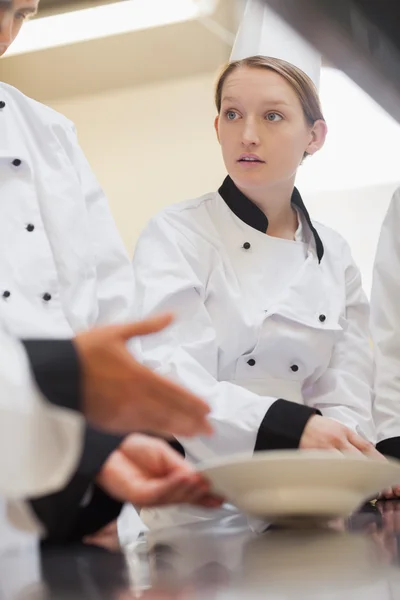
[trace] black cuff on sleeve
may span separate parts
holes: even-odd
[[[89,504],[81,509],[78,514],[72,532],[72,537],[71,541],[81,541],[85,536],[92,535],[97,532],[110,523],[118,518],[123,507],[123,503],[120,502],[111,497],[95,484],[93,491],[93,495]]]
[[[168,442],[171,447],[183,457],[185,458],[186,456],[185,450],[178,440],[175,439],[173,440],[168,441]]]
[[[81,391],[81,374],[78,356],[72,340],[49,340],[22,340],[23,344],[27,353],[36,382],[43,395],[52,403],[59,406],[80,411],[82,406]]]
[[[278,399],[268,410],[260,426],[258,433],[254,450],[255,452],[267,450],[290,449],[298,448],[303,431],[310,417],[314,415],[321,415],[321,411],[306,406],[282,399]]]
[[[395,458],[400,460],[400,437],[394,437],[383,440],[376,445],[376,449],[382,454],[386,456]]]
[[[95,479],[102,466],[108,457],[121,443],[124,438],[117,436],[108,435],[88,427],[85,434],[84,450],[78,467],[73,477],[63,490],[54,494],[31,500],[30,505],[46,529],[46,541],[52,542],[67,541],[75,541],[86,535],[90,534],[104,526],[117,517],[123,505],[111,498],[95,486],[92,498],[86,507],[81,506],[82,500]]]
[[[84,476],[88,477],[90,480],[96,477],[104,463],[112,452],[120,446],[125,436],[114,435],[105,433],[88,426],[85,431],[84,449],[81,458],[77,472]]]

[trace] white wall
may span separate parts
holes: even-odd
[[[382,222],[392,195],[397,186],[396,182],[383,185],[337,191],[326,191],[318,193],[304,193],[303,198],[313,218],[339,231],[351,245],[353,256],[361,271],[365,291],[370,294],[372,279],[372,270],[376,247]]]
[[[213,127],[215,112],[213,101],[213,85],[216,74],[212,74],[140,88],[122,90],[100,96],[75,98],[65,103],[52,103],[53,107],[71,118],[76,124],[82,146],[109,199],[112,211],[127,248],[131,253],[138,235],[150,217],[166,205],[199,195],[217,188],[224,175],[224,169]]]
[[[215,112],[213,104],[213,87],[215,75],[211,73],[187,79],[139,88],[117,91],[99,96],[75,98],[63,103],[53,103],[53,107],[65,114],[76,123],[81,143],[109,199],[112,211],[125,243],[131,254],[138,235],[150,217],[166,205],[199,195],[217,188],[225,174],[213,127]],[[332,143],[320,153],[325,162],[316,156],[307,160],[299,176],[300,187],[312,217],[339,230],[350,243],[356,260],[361,267],[366,291],[370,291],[372,263],[381,223],[396,184],[388,183],[359,187],[363,179],[357,153],[348,148],[336,157]],[[384,164],[385,145],[371,144],[371,154],[376,153],[374,164],[379,166],[377,173],[365,172],[365,181],[369,183],[378,180]],[[339,175],[346,165],[347,181],[351,176],[353,164],[357,187],[345,190],[331,189],[341,185]],[[341,147],[350,146],[360,139],[361,122],[357,124],[357,117],[353,115],[350,130],[356,131],[356,140],[348,135]],[[330,135],[334,138],[339,136],[340,123],[338,119]],[[327,107],[331,122],[334,118],[333,107]],[[391,128],[387,125],[386,135],[390,137]],[[399,132],[393,128],[393,136]]]

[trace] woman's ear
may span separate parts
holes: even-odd
[[[220,144],[219,129],[219,116],[218,114],[215,118],[214,122],[214,126],[216,133],[218,141]]]
[[[314,154],[323,147],[328,131],[327,126],[325,121],[321,119],[316,121],[313,126],[311,130],[311,140],[304,152],[308,155],[312,155]]]

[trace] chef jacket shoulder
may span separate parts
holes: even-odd
[[[209,193],[199,197],[174,204],[165,208],[152,218],[142,233],[139,239],[146,238],[148,234],[155,233],[156,230],[163,233],[168,239],[173,240],[179,245],[183,244],[189,248],[197,249],[202,248],[211,247],[219,244],[220,237],[219,226],[222,219],[218,209],[218,203],[224,204],[217,193]]]
[[[223,243],[219,234],[218,229],[214,216],[214,205],[217,194],[211,193],[198,198],[184,201],[165,208],[151,219],[140,235],[135,250],[134,265],[140,263],[142,258],[154,255],[154,240],[163,247],[162,258],[163,265],[159,265],[159,268],[174,270],[181,279],[187,278],[199,292],[205,288],[205,284],[213,264],[220,261],[219,251]]]
[[[27,96],[16,88],[3,82],[0,82],[0,101],[5,102],[5,108],[10,108],[13,113],[17,110],[25,117],[32,120],[31,124],[49,126],[55,125],[70,130],[75,130],[74,123],[66,117],[52,108],[37,101]]]
[[[233,235],[236,228],[250,232],[253,228],[242,222],[225,203],[218,192],[210,192],[200,197],[183,201],[170,206],[162,210],[150,221],[148,228],[155,228],[174,239],[176,243],[199,248],[199,244],[204,252],[213,248],[218,250],[222,242],[221,235],[225,236],[227,229]],[[323,267],[336,270],[349,269],[346,278],[356,277],[359,272],[353,261],[350,246],[339,232],[319,222],[312,220],[312,224],[321,239],[324,250],[324,254],[321,262]],[[202,254],[201,261],[205,260],[207,254]],[[260,231],[254,230],[254,235],[260,235]],[[146,227],[144,235],[149,231]]]
[[[205,229],[210,230],[212,223],[212,219],[215,214],[215,204],[222,200],[217,193],[211,192],[197,198],[187,200],[168,206],[158,213],[151,221],[157,222],[161,225],[163,222],[167,226],[176,226],[183,230],[185,226],[189,226],[191,231],[193,230],[193,224],[197,222],[199,232]]]

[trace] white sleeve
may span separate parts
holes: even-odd
[[[83,420],[77,413],[51,405],[43,398],[33,382],[28,360],[22,345],[1,330],[0,335],[0,496],[11,498],[31,497],[48,494],[62,488],[72,474],[79,460],[83,441]]]
[[[375,380],[374,415],[377,428],[378,441],[381,445],[381,451],[392,454],[393,449],[396,456],[400,459],[400,238],[398,229],[400,225],[400,187],[394,194],[382,227],[375,260],[371,300],[371,329],[374,348],[376,373]]]
[[[99,315],[96,325],[104,325],[127,321],[131,316],[133,296],[133,277],[131,263],[113,218],[105,195],[92,171],[90,166],[77,140],[75,129],[72,124],[65,129],[66,139],[66,150],[75,168],[81,184],[89,217],[90,229],[93,236],[92,241],[96,259],[97,279],[97,296],[99,307]]]
[[[203,269],[201,252],[175,228],[167,223],[153,220],[139,239],[133,262],[135,279],[135,316],[139,319],[151,314],[172,311],[176,316],[176,322],[169,328],[154,336],[145,336],[132,347],[148,367],[183,384],[208,402],[212,410],[210,420],[215,432],[213,436],[180,441],[195,461],[204,460],[220,455],[284,447],[297,447],[306,423],[315,410],[306,406],[267,396],[263,397],[230,382],[218,380],[218,360],[219,348],[215,330],[206,306],[206,289],[202,274]]]
[[[369,335],[369,304],[362,287],[361,275],[351,256],[350,250],[346,242],[344,249],[343,262],[345,270],[346,287],[345,312],[342,319],[343,335],[336,341],[330,363],[328,368],[313,386],[309,399],[315,407],[319,408],[324,416],[336,419],[372,442],[376,443],[376,434],[372,414],[373,361],[371,343]]]

